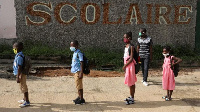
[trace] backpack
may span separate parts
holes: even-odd
[[[29,70],[30,72],[31,66],[32,66],[30,57],[26,56],[18,55],[23,58],[22,72],[23,74],[28,75],[29,75]]]
[[[129,57],[131,54],[131,47],[132,45],[134,49],[133,56],[134,60],[136,61],[135,68],[135,74],[137,74],[139,72],[140,66],[138,62],[138,54],[133,44],[130,44],[129,47],[128,52],[129,50]]]
[[[89,65],[89,61],[84,54],[83,52],[83,73],[87,75],[88,74],[90,73]],[[78,55],[79,51],[77,54],[77,58],[79,58]]]
[[[171,67],[171,68],[173,71],[175,77],[179,76],[178,75],[179,69],[179,64],[175,64],[174,67]],[[172,60],[171,56],[170,55],[170,62],[172,66]]]

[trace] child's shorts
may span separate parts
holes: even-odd
[[[21,74],[20,83],[19,82],[21,92],[24,93],[28,92],[28,90],[26,82],[26,75],[25,74]]]
[[[83,89],[83,86],[82,79],[79,79],[79,73],[81,72],[76,72],[74,76],[77,90]]]

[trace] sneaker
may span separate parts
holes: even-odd
[[[19,101],[17,102],[21,104],[25,102],[25,100],[19,100]]]
[[[145,81],[142,80],[141,82],[143,83]]]
[[[128,98],[129,101],[130,97],[129,97],[123,100],[126,101],[127,101]]]
[[[77,97],[77,98],[73,100],[74,103],[78,101],[80,98],[81,97]]]
[[[83,98],[82,100],[80,99],[76,101],[75,104],[76,105],[80,105],[85,104],[85,100]]]
[[[134,104],[134,99],[126,99],[126,105]]]
[[[148,83],[144,81],[143,84],[144,86],[148,86]]]
[[[23,101],[25,102],[19,105],[22,109],[22,107],[30,106],[30,102]]]

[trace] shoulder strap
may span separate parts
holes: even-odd
[[[82,51],[80,51],[78,52],[77,53],[77,58],[79,58],[78,53],[80,52]]]
[[[129,57],[131,54],[131,46],[132,46],[134,45],[130,44],[128,49],[129,53]]]

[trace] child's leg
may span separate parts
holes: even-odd
[[[169,96],[169,90],[167,90],[167,99]]]
[[[171,99],[171,98],[173,91],[174,90],[169,90],[169,94],[168,98]]]
[[[29,102],[28,92],[25,92],[24,95],[24,100],[27,102]]]
[[[26,82],[26,76],[27,75],[23,74],[21,76],[20,88],[22,92],[24,95],[23,101],[24,100],[28,102],[29,102],[28,92],[28,88]]]
[[[135,90],[135,85],[131,85],[133,86],[130,86],[130,94],[132,98],[134,98]]]
[[[79,89],[81,90],[78,90],[78,92],[80,99],[83,99],[83,89]]]

